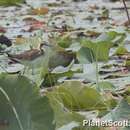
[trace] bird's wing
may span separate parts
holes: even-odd
[[[37,49],[31,49],[33,50],[29,50],[24,52],[20,54],[11,54],[7,53],[7,54],[10,59],[14,59],[19,61],[22,60],[26,60],[30,61],[35,59],[41,55],[42,55],[41,51]]]

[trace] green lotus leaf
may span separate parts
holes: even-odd
[[[36,84],[31,83],[31,81],[26,78],[22,76],[10,75],[5,74],[1,74],[0,77],[0,129],[3,130],[53,130],[55,129],[55,125],[53,123],[53,111],[49,103],[49,101],[47,97],[41,97],[39,93],[39,89],[34,85]]]

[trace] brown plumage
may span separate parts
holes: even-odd
[[[11,60],[19,62],[22,61],[31,61],[36,59],[44,54],[44,50],[42,48],[43,44],[41,44],[39,49],[34,49],[28,50],[20,54],[9,54],[8,52],[8,56]]]
[[[44,54],[44,52],[40,50],[36,49],[31,49],[33,50],[29,50],[24,52],[20,54],[8,54],[8,57],[12,59],[22,60],[26,60],[31,61]]]

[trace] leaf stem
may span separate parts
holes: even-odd
[[[101,91],[99,85],[99,71],[98,60],[99,46],[97,44],[96,51],[95,58],[96,72],[96,82],[97,90],[100,92]]]
[[[130,26],[130,18],[129,14],[125,0],[122,0],[124,5],[124,6],[127,16],[129,24]]]
[[[99,82],[99,77],[98,70],[99,72],[98,63],[98,59],[96,57],[96,63],[95,61],[96,69],[96,82],[97,90],[100,91]]]

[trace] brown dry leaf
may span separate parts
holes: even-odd
[[[15,40],[15,44],[22,44],[26,43],[26,41],[27,39],[23,37],[17,37]]]
[[[5,28],[0,26],[0,33],[5,33],[6,32]]]
[[[38,20],[32,17],[27,17],[22,20],[28,24],[31,24],[38,21]]]
[[[49,12],[49,8],[45,7],[41,7],[43,8],[37,8],[32,10],[32,13],[35,15],[44,15],[48,13]]]
[[[128,20],[125,21],[121,24],[124,26],[129,26],[130,24]]]
[[[121,20],[123,19],[119,20],[113,20],[112,25],[115,26],[129,26],[129,21],[127,20],[123,20],[125,19]]]

